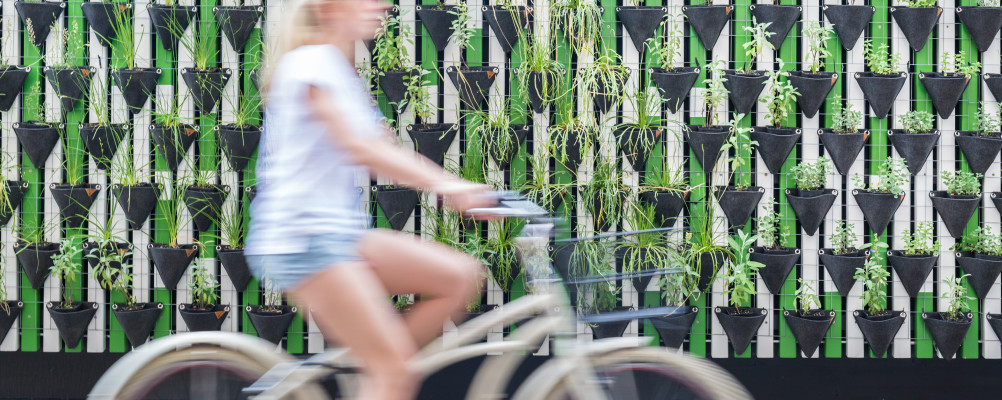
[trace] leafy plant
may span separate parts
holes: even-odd
[[[758,23],[756,18],[752,16],[752,24],[742,28],[750,36],[750,40],[743,43],[743,47],[748,60],[745,65],[745,72],[751,72],[756,58],[765,48],[774,49],[774,46],[767,40],[776,33],[768,31],[772,23]]]
[[[757,236],[767,248],[778,249],[782,248],[781,239],[785,242],[791,234],[788,227],[784,227],[780,225],[781,220],[775,210],[775,199],[771,197],[766,200],[762,206],[762,210],[759,214],[757,220]]]
[[[795,292],[796,299],[801,315],[808,315],[812,309],[821,309],[821,304],[820,299],[815,290],[812,281],[804,282],[803,278],[798,278],[798,286]]]
[[[906,255],[938,255],[940,250],[940,245],[939,241],[935,239],[933,232],[933,226],[931,222],[920,222],[912,233],[904,233],[901,239],[904,244],[905,250],[902,252]]]
[[[812,162],[803,161],[792,168],[791,172],[796,185],[799,190],[817,190],[823,188],[826,182],[826,176],[832,172],[832,166],[827,157],[821,156],[816,161]]]
[[[409,106],[413,106],[414,113],[417,118],[419,123],[427,126],[428,122],[435,116],[438,110],[428,88],[430,81],[426,77],[425,73],[426,71],[420,68],[416,68],[412,74],[404,78],[405,90],[405,95],[403,100],[397,106],[397,110],[398,114],[402,114]]]
[[[999,7],[1000,5],[1000,1],[998,0],[978,0],[978,3],[977,3],[979,7]]]
[[[807,70],[816,75],[824,66],[824,60],[832,55],[828,47],[828,42],[834,33],[834,29],[829,26],[822,26],[818,21],[804,21],[803,32],[803,40],[807,45],[806,57]]]
[[[862,281],[864,285],[864,291],[861,297],[864,303],[864,307],[870,316],[877,316],[886,314],[886,291],[887,279],[890,275],[886,267],[878,263],[877,259],[876,252],[871,252],[867,256],[863,267],[857,268],[854,275],[854,278]],[[886,244],[880,243],[879,244],[886,248]]]
[[[965,234],[961,240],[953,245],[952,250],[956,252],[972,252],[978,254],[990,256],[1002,256],[1002,235],[996,235],[992,234],[990,226],[979,227]]]
[[[724,153],[728,153],[733,149],[733,155],[729,157],[728,162],[730,166],[731,177],[736,177],[739,179],[734,179],[734,188],[739,191],[745,190],[749,187],[745,179],[740,179],[742,175],[750,175],[752,172],[738,172],[744,164],[750,161],[748,158],[752,151],[753,147],[758,146],[758,142],[750,139],[749,134],[753,128],[741,126],[737,122],[744,118],[744,113],[734,117],[730,122],[730,126],[733,133],[728,137],[728,141],[722,146],[720,151]]]
[[[461,1],[455,8],[448,12],[455,17],[451,26],[453,32],[453,39],[459,50],[459,54],[463,54],[471,45],[471,40],[477,33],[477,29],[469,23],[472,17],[469,13],[468,6],[465,1]]]
[[[862,124],[862,112],[854,110],[852,104],[845,103],[844,107],[836,107],[832,117],[832,129],[834,133],[843,134],[849,134],[858,132],[859,128]],[[834,103],[841,105],[843,100],[839,95],[834,98]]]
[[[949,194],[954,195],[975,196],[979,194],[981,186],[980,179],[983,175],[979,173],[974,173],[966,171],[942,171],[941,174],[943,182],[946,187]]]
[[[948,51],[940,54],[940,69],[946,76],[959,74],[964,75],[969,78],[978,75],[981,69],[981,63],[977,61],[973,61],[968,59],[965,51],[962,50],[955,53]]]
[[[900,62],[900,55],[897,53],[889,54],[889,47],[885,42],[874,46],[872,40],[868,39],[864,41],[863,53],[866,60],[867,67],[875,74],[886,75],[892,75],[897,74]]]
[[[933,114],[926,111],[913,110],[906,113],[899,117],[899,121],[906,133],[928,133],[933,131],[933,122],[934,118]]]
[[[856,186],[872,193],[887,193],[895,195],[899,195],[903,193],[905,187],[909,181],[910,174],[907,168],[906,162],[902,159],[888,159],[881,163],[876,172],[870,176],[868,188],[864,185],[862,177],[858,175],[853,177]]]
[[[619,220],[622,210],[622,202],[629,190],[622,182],[622,178],[616,169],[614,162],[610,161],[599,161],[593,170],[591,180],[583,188],[581,194],[584,206],[598,222],[614,222]]]
[[[797,96],[801,95],[788,80],[780,80],[789,76],[789,72],[782,70],[784,62],[779,58],[779,70],[766,72],[769,90],[761,96],[759,102],[765,104],[768,112],[768,118],[773,126],[779,128],[788,118],[794,106]]]
[[[61,280],[63,289],[62,298],[59,308],[67,309],[72,307],[72,303],[74,303],[73,293],[69,285],[76,281],[80,272],[81,265],[76,258],[81,252],[80,245],[74,240],[67,237],[60,241],[59,250],[56,254],[52,256],[52,265],[49,272]]]
[[[905,0],[907,7],[911,8],[922,7],[936,7],[936,0]]]
[[[703,104],[705,112],[705,118],[704,127],[710,128],[713,125],[717,110],[723,108],[729,97],[729,90],[723,84],[726,80],[724,73],[727,64],[725,60],[715,59],[706,66],[707,70],[706,77],[703,82],[706,86],[703,91]]]
[[[649,163],[650,169],[644,176],[646,185],[651,189],[662,191],[684,192],[689,190],[688,175],[682,165],[673,165],[672,158],[664,155],[659,158],[659,163]]]
[[[835,222],[834,231],[830,239],[831,241],[831,245],[835,255],[840,255],[852,253],[858,250],[856,246],[856,237],[853,224],[847,224],[843,221],[837,219]]]
[[[740,313],[740,308],[745,304],[750,304],[751,299],[757,292],[755,285],[751,278],[764,264],[751,260],[749,250],[758,238],[754,235],[750,235],[746,232],[739,230],[736,235],[728,237],[733,263],[730,268],[722,269],[717,275],[724,283],[724,294],[728,295],[730,304]]]
[[[978,130],[974,133],[978,136],[985,137],[995,137],[999,136],[1000,128],[1002,125],[1002,109],[995,112],[991,112],[984,107],[984,102],[980,102],[978,112]]]
[[[681,270],[677,272],[667,272],[661,276],[659,285],[662,289],[662,296],[668,306],[676,306],[683,305],[691,295],[699,278],[699,273],[692,268],[692,262],[695,258],[692,248],[685,239],[684,235],[668,233],[667,246],[669,252],[668,267],[674,267]]]
[[[208,310],[213,308],[219,297],[216,291],[219,287],[219,283],[215,278],[214,274],[203,266],[196,258],[193,262],[194,266],[188,286],[190,293],[191,305],[193,309],[200,310]]]
[[[965,274],[951,279],[944,279],[943,282],[947,285],[947,289],[944,293],[944,299],[947,304],[947,312],[943,314],[944,319],[951,321],[958,321],[962,320],[962,313],[966,311],[971,311],[968,301],[975,299],[967,295],[967,287],[964,283],[965,278],[969,277],[971,274]]]
[[[401,21],[406,12],[402,12],[396,15],[383,18],[381,27],[377,30],[372,53],[380,77],[387,71],[394,71],[409,70],[410,68],[407,64],[409,59],[408,46],[413,45],[412,25],[404,24]]]
[[[664,69],[670,71],[677,69],[675,66],[677,60],[681,60],[684,55],[684,47],[682,41],[684,37],[680,27],[677,23],[678,15],[670,15],[661,23],[661,27],[666,34],[661,35],[657,35],[647,40],[646,45],[650,50],[653,62],[660,65]]]

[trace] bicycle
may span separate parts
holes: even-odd
[[[552,338],[555,355],[536,370],[518,387],[510,398],[517,400],[693,399],[716,400],[740,400],[753,398],[733,376],[709,361],[650,346],[651,337],[622,337],[580,343],[576,339],[576,314],[572,312],[560,278],[553,270],[547,252],[555,222],[543,209],[515,194],[501,193],[498,207],[470,211],[474,214],[527,219],[526,224],[516,242],[524,261],[530,294],[459,325],[455,337],[434,341],[420,351],[412,362],[412,367],[424,377],[460,361],[480,356],[488,356],[475,374],[466,396],[468,400],[506,398],[505,391],[516,369],[548,336]],[[90,393],[89,399],[207,398],[294,399],[329,399],[319,381],[333,373],[339,389],[350,394],[356,375],[349,352],[345,349],[333,349],[299,362],[287,353],[276,352],[273,344],[247,335],[219,332],[198,332],[170,336],[141,346],[114,364],[102,377]],[[592,322],[645,318],[673,313],[677,307],[659,307],[631,311],[607,313],[591,316]],[[500,342],[477,343],[491,328],[522,320],[520,326]]]

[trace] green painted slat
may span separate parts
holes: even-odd
[[[245,96],[259,96],[258,89],[249,72],[253,70],[260,70],[263,44],[261,37],[261,28],[256,28],[252,32],[245,47],[246,51],[243,62],[244,70],[240,72],[243,79],[240,85]],[[263,288],[257,278],[253,277],[240,297],[241,305],[239,314],[241,318],[241,332],[251,335],[257,335],[248,315],[244,309],[245,306],[261,304],[261,292]],[[256,180],[255,168],[258,155],[256,151],[243,173],[239,189],[255,184]],[[289,327],[288,336],[289,342],[302,341],[302,329],[296,329],[303,324],[299,320],[303,314],[300,313]],[[245,206],[243,216],[244,226],[247,227],[250,218],[249,199],[244,192],[237,192],[233,194],[239,196],[237,201],[243,201]],[[256,123],[260,124],[261,112],[256,112]],[[298,333],[299,337],[293,336]]]
[[[935,297],[933,293],[927,292],[920,292],[915,301],[914,315],[915,325],[913,336],[914,344],[914,358],[934,358],[935,354],[931,337],[921,317],[922,313],[927,312],[935,311],[934,306]]]
[[[85,108],[81,100],[72,112],[63,114],[66,125],[66,137],[70,153],[66,155],[67,162],[63,167],[68,170],[73,170],[79,179],[67,183],[84,183],[83,173],[87,162],[82,140],[80,137],[78,124],[84,121],[86,117]],[[66,15],[68,20],[67,25],[70,32],[80,32],[75,35],[67,35],[69,43],[69,62],[73,65],[88,65],[88,55],[84,46],[86,42],[87,28],[81,6],[83,1],[70,1],[67,5]],[[75,299],[85,299],[83,295],[85,285],[84,270],[87,266],[84,261],[82,255],[78,255],[74,260],[81,268],[76,280],[69,287]],[[62,237],[74,237],[74,246],[80,246],[85,230],[81,229],[63,229]],[[73,348],[64,345],[66,352],[82,352],[85,347],[86,339]],[[98,312],[105,312],[106,305],[102,305]],[[103,338],[87,338],[87,340],[103,340]],[[94,48],[104,50],[100,45]]]
[[[751,35],[743,29],[747,26],[753,26],[750,11],[751,0],[738,0],[734,2],[735,8],[733,26],[734,38],[732,46],[733,54],[731,65],[736,69],[741,69],[745,68],[749,59],[743,49],[743,44],[751,40]],[[736,171],[732,171],[735,178],[733,184],[744,186],[750,186],[752,182],[751,167],[751,152],[743,148],[751,139],[740,139],[738,148],[734,150],[738,156],[746,161]],[[753,127],[753,116],[749,114],[737,124],[741,127]],[[735,353],[735,358],[750,358],[753,353],[753,347],[749,346],[743,353]],[[751,234],[751,219],[740,229]],[[757,58],[754,66],[747,67],[754,70],[757,65],[763,65]],[[713,182],[714,185],[728,185],[730,182]],[[752,300],[740,306],[749,308]],[[772,69],[767,66],[762,70]],[[721,157],[727,157],[726,153]]]

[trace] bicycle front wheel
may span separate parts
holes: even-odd
[[[586,367],[569,365],[559,370],[546,371],[541,369],[522,385],[514,398],[522,400],[576,400],[585,399],[630,400],[735,400],[753,399],[751,395],[731,374],[709,361],[685,355],[681,355],[654,348],[629,348],[589,358],[590,372]],[[575,379],[591,379],[587,386],[600,392],[579,393],[581,385],[575,384]]]

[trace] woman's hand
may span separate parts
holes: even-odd
[[[492,207],[497,205],[497,198],[490,194],[491,189],[489,186],[462,180],[451,180],[434,186],[433,191],[443,196],[445,201],[446,206],[462,213],[470,209]]]

